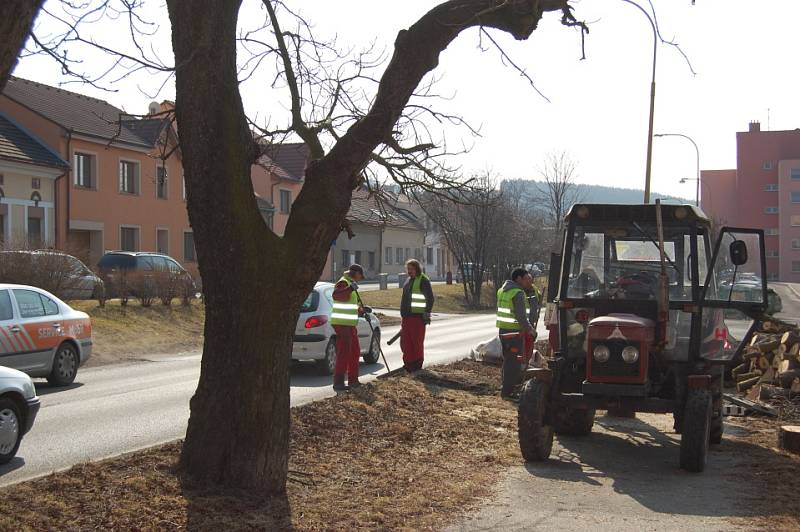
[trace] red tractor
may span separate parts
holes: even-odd
[[[722,436],[722,390],[724,366],[739,354],[751,335],[757,318],[763,314],[767,301],[763,230],[723,228],[712,248],[710,220],[697,208],[684,205],[662,205],[658,203],[647,205],[579,204],[567,214],[562,255],[554,255],[550,272],[547,319],[554,355],[546,367],[527,371],[520,398],[518,418],[520,448],[526,461],[540,461],[550,457],[554,434],[587,435],[592,431],[596,409],[611,409],[626,412],[673,413],[676,432],[681,434],[680,467],[695,472],[704,470],[709,444],[720,443]],[[732,284],[741,276],[759,281],[761,289],[758,296],[738,301],[732,291],[719,289],[722,281]]]

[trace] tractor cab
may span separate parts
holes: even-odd
[[[700,440],[705,444],[681,451],[681,465],[688,470],[702,471],[708,442],[719,442],[722,434],[721,397],[724,365],[734,358],[747,341],[757,317],[763,313],[767,302],[763,234],[762,230],[723,228],[713,243],[711,222],[696,206],[655,204],[651,205],[576,204],[567,215],[562,254],[553,256],[548,294],[550,339],[555,354],[548,368],[532,370],[524,386],[520,407],[520,442],[523,449],[524,402],[538,393],[530,388],[546,388],[542,424],[558,433],[589,434],[596,409],[674,413],[676,430],[684,435],[699,423],[709,434]],[[760,288],[748,291],[748,298],[737,298],[737,292],[724,288],[744,279]],[[707,396],[709,413],[706,426],[697,413],[697,394]],[[543,450],[525,456],[534,460]]]

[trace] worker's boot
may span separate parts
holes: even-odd
[[[356,389],[361,387],[362,383],[357,379],[348,379],[348,385],[350,389]]]
[[[334,376],[333,383],[333,390],[338,392],[341,391],[347,391],[349,388],[345,384],[345,380],[344,375],[340,376]]]

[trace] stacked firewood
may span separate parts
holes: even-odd
[[[733,369],[732,374],[736,381],[737,390],[741,393],[750,390],[753,399],[770,399],[774,396],[787,398],[791,395],[800,393],[800,327],[778,320],[766,320],[761,323],[760,330],[754,334],[750,343],[742,352],[743,363]]]

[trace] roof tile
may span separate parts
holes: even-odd
[[[68,163],[62,159],[42,143],[3,114],[0,114],[0,160],[31,164],[39,166],[58,168],[69,168]]]

